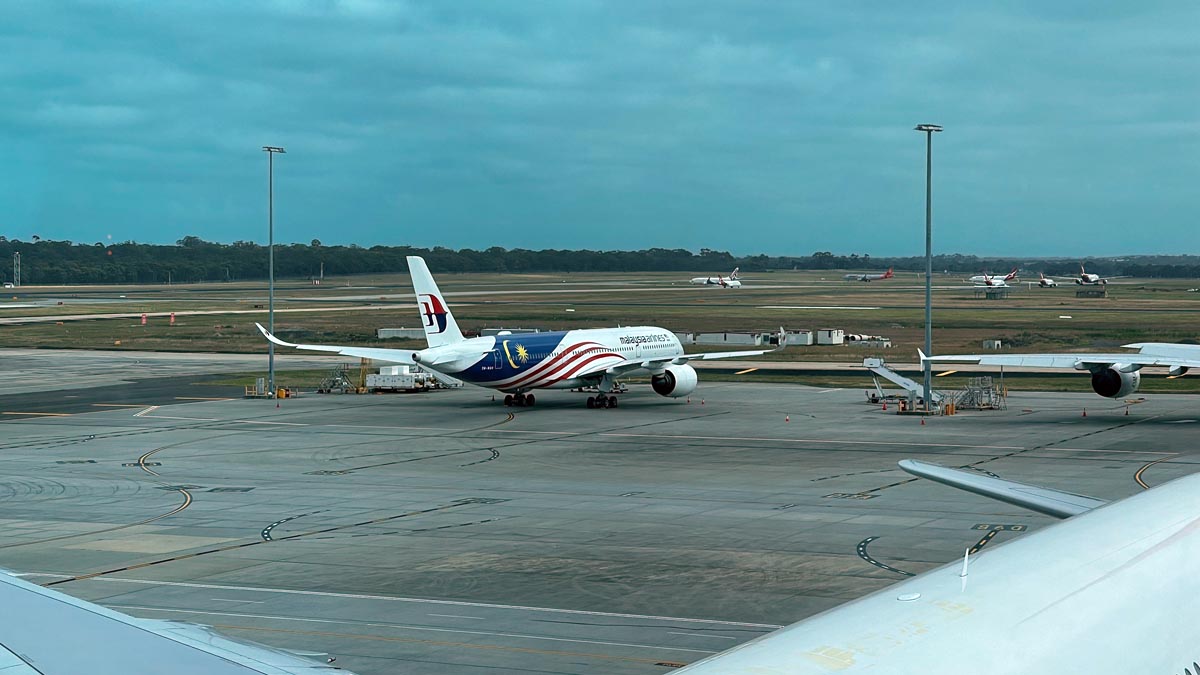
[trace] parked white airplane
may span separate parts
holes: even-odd
[[[407,259],[429,348],[418,350],[296,344],[285,342],[256,324],[266,338],[277,345],[405,364],[415,364],[437,376],[454,379],[505,393],[505,405],[532,406],[536,402],[531,390],[543,388],[566,389],[597,387],[600,395],[587,398],[587,407],[617,408],[615,391],[618,380],[624,377],[649,376],[652,389],[661,396],[677,398],[690,395],[698,386],[698,374],[688,361],[758,356],[773,349],[686,354],[678,338],[666,329],[650,326],[562,331],[464,338],[423,259],[412,255]],[[785,334],[781,327],[778,349],[784,346]]]
[[[742,284],[738,277],[740,268],[735,267],[733,271],[726,277],[719,276],[715,277],[699,277],[690,279],[690,283],[695,285],[716,286],[727,288],[740,288]]]
[[[1039,273],[1039,279],[1038,283],[1039,287],[1057,287],[1058,283],[1055,279],[1046,277],[1043,273]]]
[[[988,366],[1071,369],[1090,372],[1092,387],[1095,393],[1108,398],[1121,398],[1135,393],[1140,385],[1141,370],[1146,367],[1168,368],[1168,377],[1184,376],[1190,369],[1200,368],[1200,345],[1191,345],[1167,343],[1136,343],[1122,346],[1137,352],[1061,354],[1005,354],[943,355],[928,357],[919,351],[922,362],[979,364]]]
[[[843,279],[846,281],[854,281],[867,282],[890,279],[894,277],[893,268],[889,268],[886,272],[877,274],[863,273],[852,273],[844,275]]]
[[[911,473],[1068,520],[987,549],[676,671],[690,675],[797,675],[891,673],[910,675],[969,673],[976,675],[1060,675],[1066,673],[1113,675],[1151,673],[1195,675],[1200,672],[1200,626],[1182,618],[1194,615],[1200,580],[1191,563],[1200,558],[1200,474],[1182,478],[1114,503],[905,459],[900,466]]]
[[[226,637],[208,627],[184,622],[135,618],[19,579],[0,569],[0,673],[7,675],[164,675],[308,675],[354,673],[289,652]]]
[[[989,280],[993,281],[997,281],[996,276],[985,273],[981,275],[976,275],[969,278],[968,281],[977,284],[984,284],[986,285]],[[1005,282],[1014,281],[1019,281],[1017,268],[1014,268],[1010,273],[1001,278]]]

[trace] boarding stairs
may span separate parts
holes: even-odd
[[[905,390],[911,398],[915,399],[924,397],[923,384],[899,374],[887,367],[883,358],[869,357],[863,359],[863,367],[869,370],[876,375],[885,379]],[[944,397],[941,393],[931,390],[932,403],[939,407]]]

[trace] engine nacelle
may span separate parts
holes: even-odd
[[[1095,393],[1108,398],[1119,398],[1127,396],[1137,391],[1140,384],[1140,372],[1136,370],[1129,372],[1122,372],[1120,363],[1112,366],[1092,371],[1091,383]]]
[[[667,397],[681,397],[689,395],[696,390],[698,383],[698,376],[696,370],[688,365],[669,365],[660,373],[651,376],[651,385],[656,394]]]

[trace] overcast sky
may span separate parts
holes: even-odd
[[[527,0],[408,2],[67,2],[7,0],[0,10],[0,234],[17,238],[172,242],[189,233],[217,241],[266,240],[266,143],[288,148],[276,161],[276,231],[279,241],[466,247],[588,248],[709,247],[741,253],[806,254],[816,250],[883,255],[923,253],[924,136],[911,129],[918,122],[941,123],[947,130],[934,138],[935,251],[1045,256],[1196,251],[1200,160],[1200,4],[1193,2],[759,2]]]

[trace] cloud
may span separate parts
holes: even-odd
[[[0,96],[22,104],[0,109],[0,138],[16,160],[0,168],[0,198],[9,197],[10,221],[48,237],[83,238],[76,230],[113,229],[119,238],[173,241],[186,234],[238,239],[264,215],[261,144],[281,144],[290,151],[277,162],[277,212],[283,238],[336,242],[605,248],[678,245],[782,253],[818,250],[908,254],[922,249],[923,143],[911,126],[920,121],[942,122],[948,130],[936,139],[938,250],[1075,254],[1069,249],[1098,239],[1132,253],[1190,236],[1197,172],[1198,51],[1193,32],[1200,8],[1174,3],[1099,6],[1077,2],[894,6],[663,2],[609,5],[583,0],[545,3],[312,1],[226,2],[18,3],[0,30],[0,48],[22,58],[0,61]]]

